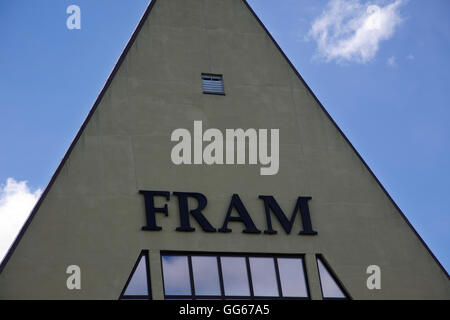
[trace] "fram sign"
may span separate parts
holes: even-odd
[[[244,233],[260,234],[261,230],[257,228],[244,204],[238,194],[233,194],[231,199],[221,227],[217,229],[210,223],[203,213],[207,205],[207,197],[201,193],[187,192],[173,192],[172,195],[178,198],[179,218],[180,224],[175,231],[186,232],[192,232],[196,229],[191,226],[190,219],[194,218],[205,232],[219,232],[228,233],[233,231],[229,225],[230,222],[238,222],[242,224]],[[302,196],[298,197],[294,208],[290,218],[287,217],[273,196],[260,195],[258,198],[263,201],[266,220],[266,228],[263,234],[276,234],[278,230],[274,230],[272,223],[272,217],[276,218],[286,233],[290,235],[296,217],[299,212],[302,223],[302,228],[298,234],[301,235],[315,235],[318,233],[313,230],[308,202],[312,198]],[[156,219],[156,213],[161,213],[167,216],[169,215],[167,203],[162,207],[155,207],[155,197],[163,197],[166,201],[170,201],[171,195],[170,191],[148,191],[142,190],[138,192],[143,195],[145,202],[146,225],[142,227],[142,230],[149,231],[158,231],[162,230],[162,226],[158,225]],[[189,207],[189,198],[196,200],[197,205],[194,209]],[[234,210],[238,215],[231,215]]]

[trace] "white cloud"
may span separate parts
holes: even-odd
[[[415,56],[411,53],[407,55],[406,58],[408,60],[414,60],[415,58]]]
[[[308,34],[308,36],[316,41],[318,46],[318,55],[328,61],[334,60],[339,62],[348,61],[355,61],[359,63],[366,63],[374,58],[378,50],[381,41],[389,39],[394,33],[398,25],[402,22],[402,18],[399,12],[399,8],[406,0],[383,1],[384,7],[380,1],[382,0],[377,1],[378,5],[371,3],[366,3],[362,4],[359,0],[330,0],[326,8],[318,18],[314,21]]]
[[[21,181],[19,182],[12,178],[8,178],[5,185],[0,185],[0,261],[1,261],[26,220],[39,197],[41,193],[41,189],[37,189],[33,193],[27,185],[27,181]]]

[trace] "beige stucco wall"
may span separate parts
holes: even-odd
[[[0,277],[0,298],[117,299],[141,250],[149,249],[153,298],[162,299],[162,283],[159,250],[237,252],[305,253],[310,290],[313,298],[321,298],[314,254],[322,253],[354,299],[450,298],[450,288],[448,279],[350,146],[305,87],[266,33],[241,0],[158,0],[104,96]],[[241,223],[230,223],[233,233],[204,233],[192,218],[196,233],[174,232],[179,222],[176,196],[168,203],[169,217],[158,214],[157,220],[164,230],[160,232],[145,232],[140,230],[145,223],[144,200],[138,193],[140,189],[196,192],[205,193],[209,202],[204,214],[215,227],[221,227],[232,193],[239,193],[259,230],[264,230],[266,226],[263,204],[258,195],[273,195],[286,213],[290,214],[299,195],[311,195],[310,208],[313,226],[318,236],[297,236],[302,224],[298,218],[290,235],[285,234],[276,219],[272,218],[276,235],[243,235]],[[177,128],[193,129],[193,120],[202,120],[204,128],[280,128],[280,172],[274,176],[259,176],[259,166],[177,166],[172,164],[170,134]],[[201,72],[223,74],[226,96],[202,95]],[[82,272],[82,291],[66,289],[66,267],[72,264],[80,265]],[[373,264],[380,265],[382,272],[382,290],[366,289],[366,267]]]

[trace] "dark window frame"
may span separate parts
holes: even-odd
[[[202,84],[202,88],[203,94],[209,94],[214,95],[225,96],[225,91],[224,78],[222,74],[216,74],[206,73],[202,73],[201,76]],[[220,80],[215,80],[217,81],[221,81],[223,91],[221,92],[205,91],[203,83],[203,80],[207,80],[209,79],[204,79],[204,77],[220,77]],[[214,79],[210,79],[211,82]]]
[[[138,257],[128,278],[124,286],[120,295],[119,300],[152,300],[151,281],[150,275],[149,252],[148,250],[141,250],[141,251]],[[142,257],[144,257],[146,271],[147,281],[147,289],[148,295],[125,295],[125,292],[138,266],[140,262]]]
[[[224,300],[311,300],[310,288],[309,286],[305,259],[305,254],[283,254],[249,253],[209,252],[177,251],[160,251],[160,258],[164,298],[166,300]],[[191,295],[166,295],[164,280],[163,256],[182,256],[187,257],[188,262],[191,291]],[[215,257],[217,262],[218,268],[220,288],[220,295],[195,295],[195,286],[192,265],[192,256],[204,256]],[[222,270],[221,259],[223,257],[236,257],[245,258],[249,290],[250,296],[231,296],[225,295],[224,288],[224,282]],[[303,275],[305,282],[307,297],[284,297],[282,290],[277,258],[296,258],[301,260],[303,271]],[[253,290],[250,262],[250,258],[259,258],[257,257],[268,258],[272,258],[274,263],[275,272],[279,296],[255,296]]]
[[[316,262],[317,270],[319,278],[319,284],[321,292],[322,298],[324,300],[352,300],[352,298],[348,292],[345,288],[343,284],[339,279],[339,278],[331,267],[327,260],[324,258],[323,254],[316,254]],[[339,288],[343,293],[346,296],[342,298],[338,297],[324,297],[322,285],[322,281],[320,277],[320,272],[318,263],[319,259],[321,261],[335,282]]]

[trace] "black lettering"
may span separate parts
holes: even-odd
[[[164,213],[167,218],[168,214],[167,204],[166,203],[163,208],[154,208],[154,196],[160,196],[165,197],[167,201],[170,200],[170,192],[166,191],[146,191],[140,190],[138,193],[143,194],[145,201],[145,205],[146,219],[147,225],[142,227],[142,230],[149,231],[158,231],[162,230],[162,227],[156,225],[155,213],[159,212],[160,213]]]
[[[207,220],[202,213],[202,210],[206,207],[207,203],[207,198],[203,194],[199,193],[173,192],[174,195],[178,197],[179,206],[180,222],[180,227],[176,228],[176,231],[186,231],[191,232],[195,231],[195,228],[191,227],[190,222],[189,215],[192,215],[200,225],[204,231],[209,232],[215,232],[217,231]],[[188,201],[188,196],[196,199],[198,204],[197,208],[189,210]]]
[[[316,235],[317,233],[312,228],[310,214],[308,205],[308,201],[312,197],[298,197],[296,205],[289,221],[286,216],[276,201],[273,196],[259,196],[264,202],[266,218],[267,222],[267,230],[264,231],[265,234],[275,234],[278,232],[272,228],[270,213],[271,210],[277,218],[283,228],[287,234],[290,234],[293,225],[298,211],[300,210],[302,221],[303,226],[303,230],[298,234],[305,235]]]
[[[233,231],[227,228],[228,222],[231,221],[240,222],[244,223],[247,228],[242,231],[245,233],[260,233],[261,231],[257,229],[250,216],[247,210],[243,204],[238,194],[233,194],[227,213],[224,223],[221,229],[219,229],[219,232],[223,232],[225,233]],[[231,212],[234,207],[239,214],[239,217],[231,217]]]

